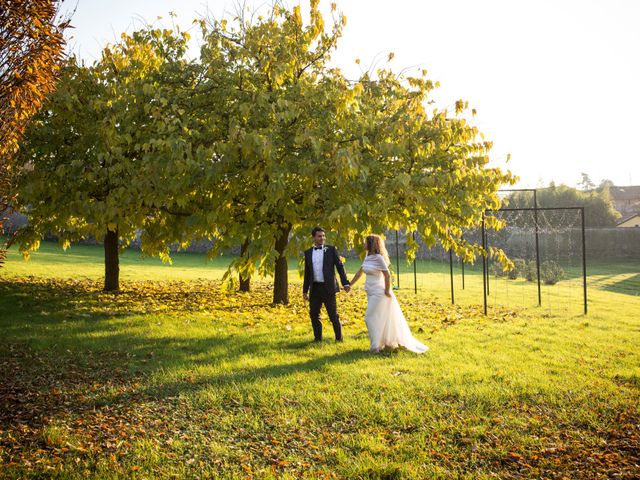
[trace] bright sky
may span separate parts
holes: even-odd
[[[430,78],[442,84],[433,97],[439,107],[451,106],[456,99],[465,99],[478,113],[473,121],[493,144],[492,164],[507,168],[521,177],[520,187],[535,187],[552,181],[575,186],[585,171],[597,185],[603,178],[613,180],[616,185],[640,184],[640,154],[635,145],[640,128],[640,0],[398,0],[336,0],[338,7],[349,19],[333,62],[352,78],[357,78],[361,67],[354,63],[358,57],[365,69],[378,57],[383,63],[390,51],[396,55],[391,65],[395,71],[417,65],[428,70]],[[175,11],[178,23],[188,30],[194,17],[207,11],[217,17],[234,11],[237,0],[78,0],[69,48],[88,61],[98,58],[102,46],[117,39],[121,31],[130,31],[141,26],[141,19],[155,23],[157,15],[165,18],[159,23],[169,25],[167,12]],[[245,0],[250,7],[265,6],[265,0]],[[329,0],[321,0],[321,5],[328,10]],[[298,4],[298,0],[289,0],[288,5]],[[508,152],[512,159],[505,164]]]

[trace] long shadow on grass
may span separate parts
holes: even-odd
[[[10,429],[12,425],[24,424],[37,427],[47,423],[48,419],[81,415],[86,412],[116,405],[126,405],[130,407],[143,403],[173,401],[179,394],[190,393],[216,385],[250,383],[301,373],[326,375],[325,370],[333,365],[353,363],[368,357],[368,352],[356,349],[327,354],[306,342],[281,340],[275,341],[267,334],[257,334],[249,338],[216,334],[200,339],[190,339],[171,337],[152,339],[142,336],[113,333],[96,338],[91,335],[79,335],[72,327],[66,334],[58,337],[59,344],[32,347],[28,342],[0,343],[0,364],[10,372],[0,385],[0,428]],[[285,349],[298,351],[307,358],[289,363],[256,367],[242,367],[242,356],[258,354],[267,355]],[[171,373],[173,380],[145,381],[156,374]],[[214,370],[219,363],[239,366],[235,370]],[[73,349],[64,349],[70,338],[75,342]],[[213,376],[205,373],[210,367],[214,369]],[[84,326],[81,331],[86,334],[88,330]]]
[[[601,287],[604,290],[623,294],[636,296],[640,295],[640,274],[635,274],[637,275],[612,283],[608,283]]]
[[[350,350],[327,354],[323,348],[301,340],[295,333],[279,338],[271,331],[254,331],[237,335],[227,332],[212,324],[212,332],[203,336],[173,335],[147,336],[144,331],[155,321],[138,312],[114,311],[109,307],[102,308],[94,291],[87,291],[83,286],[65,283],[40,285],[0,283],[0,365],[3,371],[0,386],[0,427],[6,428],[20,424],[36,427],[47,423],[51,418],[78,415],[96,408],[120,404],[135,405],[145,400],[163,401],[183,392],[196,390],[226,383],[247,383],[299,373],[320,372],[330,365],[351,363],[367,357],[369,353],[359,350]],[[242,367],[242,356],[266,355],[288,351],[306,358],[289,363],[247,368]],[[176,374],[171,381],[145,382],[159,372]],[[90,314],[78,314],[79,299],[94,304]],[[214,370],[214,376],[197,376],[192,373],[199,368]],[[215,367],[222,363],[238,366],[236,370],[221,371]],[[181,323],[183,319],[174,317],[162,321]]]
[[[242,368],[209,376],[193,379],[186,375],[184,380],[180,380],[156,386],[148,386],[141,391],[151,396],[172,396],[180,393],[191,392],[214,386],[219,386],[227,384],[248,384],[285,377],[296,374],[332,375],[328,368],[341,364],[350,364],[371,357],[369,352],[359,349],[351,349],[346,351],[322,355],[309,359],[287,363],[274,364],[270,366]],[[209,361],[204,363],[204,366],[215,365],[217,359],[213,358]],[[185,368],[190,365],[184,364],[181,368]]]

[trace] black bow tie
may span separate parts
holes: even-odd
[[[314,248],[313,246],[314,250],[322,250],[324,247],[323,246],[319,247],[314,246]]]

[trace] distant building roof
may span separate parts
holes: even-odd
[[[640,199],[640,184],[635,186],[613,186],[609,187],[609,192],[613,200],[631,200]]]
[[[633,220],[637,220],[640,225],[640,213],[636,213],[623,219],[616,223],[616,226],[638,226],[636,225],[631,225],[633,224]],[[631,223],[628,225],[624,225],[628,223]]]

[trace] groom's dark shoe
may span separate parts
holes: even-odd
[[[321,338],[314,338],[313,342],[316,343],[320,343],[324,340]]]

